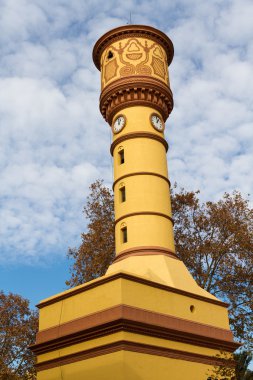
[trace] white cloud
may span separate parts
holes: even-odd
[[[109,29],[129,22],[130,11],[134,23],[146,23],[157,27],[169,34],[175,44],[175,57],[170,69],[171,82],[175,100],[175,107],[167,123],[167,135],[171,148],[168,155],[171,180],[188,189],[200,189],[204,199],[217,199],[223,192],[238,189],[247,194],[252,190],[252,125],[253,113],[251,97],[253,83],[252,7],[252,1],[240,0],[203,2],[199,0],[178,0],[174,3],[161,0],[103,1],[57,0],[50,1],[38,0],[3,0],[0,5],[0,180],[0,234],[1,262],[20,261],[36,262],[65,254],[68,246],[79,244],[78,236],[85,226],[82,211],[89,184],[97,178],[103,177],[109,186],[112,181],[111,159],[109,154],[110,130],[99,114],[100,75],[92,63],[92,48],[98,37]]]

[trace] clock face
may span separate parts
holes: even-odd
[[[117,117],[113,124],[113,132],[115,133],[119,133],[124,127],[126,123],[126,120],[124,116],[122,115],[121,115]]]
[[[152,114],[150,119],[151,121],[152,126],[158,131],[161,132],[164,130],[164,123],[162,119],[156,114]]]

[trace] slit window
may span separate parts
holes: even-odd
[[[113,54],[112,51],[109,51],[107,57],[109,59],[113,58]]]
[[[119,164],[123,164],[125,161],[124,153],[124,149],[123,149],[121,150],[120,150],[118,154],[119,154]]]
[[[127,236],[127,227],[125,227],[121,229],[122,238],[122,242],[125,243],[128,241]]]
[[[126,186],[120,188],[120,200],[121,202],[125,202],[126,200],[126,192],[125,187]]]

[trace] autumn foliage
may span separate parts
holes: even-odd
[[[35,336],[37,329],[38,319],[37,312],[29,310],[29,301],[16,294],[4,294],[1,290],[0,295],[0,349],[1,353],[0,358],[0,380],[31,380],[36,379],[34,365],[34,357],[32,353],[28,348],[35,340]]]
[[[178,193],[172,192],[173,217],[175,222],[174,230],[177,254],[184,262],[199,285],[222,300],[229,303],[230,324],[236,337],[247,344],[252,346],[252,323],[253,305],[252,294],[253,274],[252,270],[253,260],[253,212],[247,200],[243,198],[238,191],[231,194],[225,193],[222,199],[216,202],[201,203],[198,197],[198,192],[187,192],[182,190]]]
[[[102,181],[98,180],[90,186],[90,194],[87,199],[87,202],[84,208],[84,213],[89,222],[87,232],[81,234],[82,243],[79,248],[70,248],[68,252],[68,257],[73,260],[73,264],[71,268],[71,279],[65,283],[70,286],[75,286],[104,275],[108,267],[112,261],[115,253],[114,228],[114,204],[112,192],[108,188],[104,186]]]

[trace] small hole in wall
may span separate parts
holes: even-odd
[[[107,57],[109,59],[113,58],[113,54],[112,51],[109,51]]]
[[[190,311],[193,313],[195,310],[195,306],[193,305],[190,306]]]

